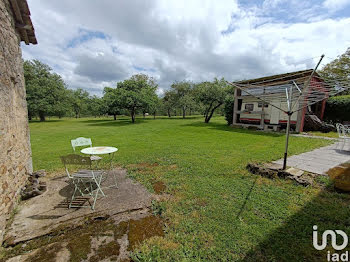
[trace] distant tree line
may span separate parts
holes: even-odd
[[[158,86],[156,79],[144,74],[137,74],[123,81],[118,82],[114,87],[105,87],[102,97],[94,96],[82,89],[68,89],[61,76],[57,74],[47,65],[37,60],[24,61],[24,72],[27,94],[28,113],[29,119],[37,117],[42,121],[51,116],[68,117],[94,116],[111,115],[116,120],[118,115],[129,115],[134,123],[137,114],[142,114],[144,118],[148,114],[153,116],[162,115],[170,117],[179,116],[185,117],[196,113],[203,115],[204,122],[209,123],[214,114],[224,114],[229,125],[232,123],[233,109],[233,88],[227,84],[225,80],[216,78],[212,81],[196,83],[187,80],[175,81],[160,98],[156,93]],[[345,82],[350,81],[350,47],[346,52],[322,68],[318,73],[327,80],[339,80]],[[348,98],[331,100],[328,104],[327,119],[340,118],[338,108],[343,107]],[[348,90],[338,95],[350,94]]]
[[[196,114],[203,114],[204,122],[209,123],[212,117],[215,113],[224,114],[224,106],[225,101],[232,99],[233,93],[231,88],[224,79],[215,79],[209,82],[194,83],[190,81],[177,81],[172,84],[169,89],[165,91],[161,98],[156,93],[158,86],[155,78],[142,74],[137,74],[123,81],[118,82],[115,87],[104,87],[103,97],[93,96],[83,89],[69,90],[61,76],[57,74],[47,65],[37,60],[31,61],[24,61],[24,72],[27,94],[28,115],[30,120],[37,117],[42,121],[51,116],[56,116],[60,118],[66,116],[79,118],[83,116],[93,116],[98,117],[104,115],[112,115],[115,121],[118,115],[129,115],[134,123],[137,114],[142,114],[144,118],[147,114],[151,115],[155,118],[158,115],[164,115],[169,117],[178,116],[185,118],[189,115]]]

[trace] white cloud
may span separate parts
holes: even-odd
[[[332,11],[336,11],[341,9],[350,4],[350,0],[325,0],[323,4],[324,6]]]
[[[313,67],[317,59],[306,59],[320,56],[323,52],[329,57],[334,57],[345,51],[350,45],[350,35],[345,33],[350,25],[350,18],[334,18],[324,13],[315,13],[311,7],[305,6],[298,1],[266,0],[262,6],[243,7],[233,0],[211,1],[190,0],[172,1],[106,1],[71,0],[51,1],[28,0],[38,40],[38,46],[23,46],[23,56],[26,60],[35,58],[47,63],[64,78],[70,88],[84,88],[93,93],[101,93],[105,85],[114,86],[116,82],[126,78],[137,72],[143,72],[155,77],[159,83],[159,95],[175,81],[186,79],[201,81],[223,76],[229,80],[243,79]],[[288,4],[304,13],[307,19],[296,21],[296,16],[274,17],[274,10],[281,10],[280,6]],[[292,9],[290,13],[299,13]]]

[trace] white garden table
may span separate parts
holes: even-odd
[[[112,163],[114,155],[114,153],[118,151],[118,148],[114,147],[104,146],[99,146],[97,147],[88,147],[81,150],[81,153],[86,154],[91,156],[94,155],[102,155],[106,154],[110,155],[110,169],[112,169]],[[114,185],[111,185],[117,187],[117,182],[114,171],[113,173],[114,179]]]

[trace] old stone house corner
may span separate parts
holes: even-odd
[[[33,26],[31,21],[29,8],[26,0],[0,0],[0,243],[2,243],[7,220],[16,204],[21,189],[27,181],[28,176],[32,171],[32,163],[30,143],[30,136],[28,124],[28,117],[24,76],[23,69],[22,54],[20,45],[21,41],[28,45],[37,43]]]

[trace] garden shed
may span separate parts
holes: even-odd
[[[309,86],[311,90],[315,88],[322,90],[324,83],[321,77],[315,72],[310,80],[313,69],[293,72],[288,73],[247,80],[236,82],[237,84],[247,86],[247,92],[249,89],[249,94],[238,87],[235,91],[233,119],[233,126],[255,127],[262,130],[270,129],[277,130],[285,127],[287,123],[288,115],[280,109],[284,109],[288,112],[288,106],[286,100],[281,99],[281,94],[285,94],[285,85],[294,83],[301,86],[306,85],[307,81],[310,81]],[[303,131],[306,114],[314,114],[322,121],[328,96],[325,92],[325,99],[310,106],[306,107],[296,106],[302,109],[291,116],[291,128],[298,132]],[[264,101],[257,99],[258,95],[269,94],[271,103],[264,103]],[[301,99],[298,103],[305,103]]]
[[[33,44],[37,44],[34,29],[31,21],[29,8],[26,0],[0,0],[0,103],[0,192],[0,243],[2,243],[6,222],[16,203],[21,189],[27,181],[28,176],[32,171],[32,164],[26,99],[26,95],[21,48],[19,42],[24,41],[26,45]]]

